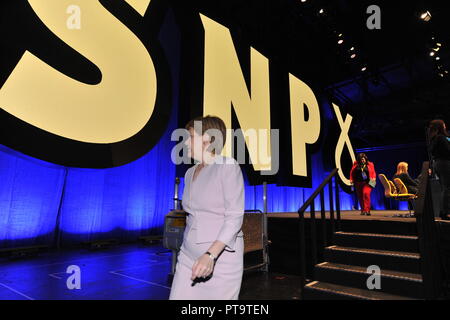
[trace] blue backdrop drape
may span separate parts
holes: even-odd
[[[169,9],[159,33],[159,37],[169,63],[172,82],[172,105],[166,106],[172,110],[168,127],[158,143],[149,153],[137,160],[124,166],[107,169],[90,169],[70,168],[56,165],[27,156],[0,145],[0,248],[44,244],[54,246],[59,240],[62,247],[90,240],[106,238],[117,238],[123,241],[132,241],[141,235],[161,234],[164,216],[172,206],[175,171],[170,155],[175,142],[170,141],[172,131],[177,128],[180,56],[180,35],[175,23],[173,14]]]
[[[175,142],[170,141],[170,133],[177,127],[179,85],[178,80],[179,60],[179,33],[167,26],[175,24],[168,22],[161,30],[160,38],[171,67],[173,98],[171,119],[167,129],[160,141],[150,152],[141,158],[124,166],[108,169],[84,169],[63,167],[32,158],[0,145],[0,248],[44,244],[54,246],[59,240],[62,247],[85,241],[104,238],[117,238],[123,241],[134,241],[139,235],[161,234],[165,215],[173,206],[173,193],[175,174],[175,165],[171,163],[170,154]],[[268,184],[268,212],[295,212],[328,174],[322,165],[322,153],[312,155],[313,188],[283,187]],[[409,161],[412,175],[416,175],[422,161],[426,159],[424,146],[397,146],[390,148],[364,150],[374,162],[378,173],[383,172],[390,176],[394,173],[396,162],[401,161]],[[245,190],[246,196],[246,209],[263,209],[262,186],[247,186]],[[373,209],[397,208],[398,204],[385,200],[380,183],[373,193]],[[341,209],[350,211],[354,205],[354,196],[341,192]],[[320,204],[317,200],[315,208],[320,209]],[[328,210],[328,192],[325,201]],[[170,12],[166,18],[174,19]],[[181,181],[180,195],[183,189],[183,181]]]
[[[24,156],[0,145],[0,240],[3,247],[32,244],[40,244],[51,243],[52,239],[64,181],[64,168]]]
[[[175,124],[174,120],[158,145],[143,157],[127,165],[109,169],[90,169],[68,168],[52,164],[26,156],[0,145],[0,247],[10,247],[41,244],[54,245],[56,241],[56,231],[58,212],[60,213],[60,241],[63,246],[96,239],[115,237],[123,241],[133,241],[142,235],[161,234],[165,215],[173,206],[173,193],[175,174],[175,167],[170,160],[170,152],[174,143],[170,141],[170,133]],[[313,159],[313,188],[284,187],[268,184],[268,212],[295,212],[327,175],[320,163],[321,154],[314,154]],[[388,177],[394,174],[397,161],[407,161],[410,165],[410,173],[414,177],[418,174],[422,161],[427,158],[422,145],[410,145],[358,150],[366,152],[375,164],[377,173],[385,173]],[[390,201],[384,197],[382,186],[379,182],[372,195],[372,209],[397,209],[406,210],[406,204]],[[247,184],[245,189],[246,209],[263,209],[262,186],[251,186]],[[351,210],[354,205],[354,196],[340,192],[342,210]],[[325,204],[328,211],[328,194],[326,193]],[[183,190],[183,179],[181,179],[180,195]],[[316,200],[316,208],[320,210],[320,203]]]

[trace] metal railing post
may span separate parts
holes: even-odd
[[[320,195],[321,213],[322,235],[323,233],[322,237],[323,247],[327,246],[327,233],[326,220],[325,205],[324,192],[325,191],[321,190]]]
[[[263,271],[268,272],[268,267],[270,262],[269,259],[268,247],[269,243],[268,236],[268,231],[267,210],[267,183],[265,180],[263,183],[263,196],[264,210],[262,214],[263,214],[263,262],[264,264]]]
[[[336,214],[337,230],[340,231],[341,229],[341,221],[340,202],[340,196],[339,185],[337,177],[335,177],[335,194],[336,210]]]
[[[317,265],[317,241],[316,232],[315,213],[315,204],[313,200],[310,206],[310,224],[311,232],[310,230],[311,237],[311,241],[312,261],[313,265]]]
[[[305,235],[304,216],[304,212],[300,212],[299,215],[299,227],[300,257],[300,285],[302,289],[305,285],[306,281],[306,259],[305,248],[306,250],[305,243]],[[302,294],[303,296],[303,292],[302,290]]]
[[[330,240],[331,240],[331,243],[333,243],[333,235],[335,231],[334,211],[333,188],[332,181],[331,179],[328,186],[329,194],[329,200],[330,208],[329,206],[330,218],[331,232],[332,236]]]

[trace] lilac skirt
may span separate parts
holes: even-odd
[[[204,280],[198,281],[191,281],[193,263],[209,249],[212,242],[195,244],[196,234],[197,230],[188,225],[185,230],[183,243],[179,253],[176,268],[169,299],[172,300],[237,300],[239,296],[243,272],[243,260],[244,244],[243,237],[237,237],[233,252],[224,250],[217,260],[212,275]]]

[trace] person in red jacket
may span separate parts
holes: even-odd
[[[375,169],[373,163],[369,161],[367,156],[364,152],[357,155],[357,161],[355,161],[350,172],[350,181],[355,187],[357,195],[361,208],[361,215],[370,215],[370,211],[371,203],[370,197],[372,189],[375,187],[376,178],[376,174]]]

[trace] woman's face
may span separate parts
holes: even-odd
[[[203,160],[203,155],[205,151],[209,145],[209,137],[206,133],[202,136],[197,133],[193,128],[190,128],[189,131],[190,136],[189,137],[186,141],[185,143],[188,149],[188,156],[194,159],[195,160],[202,162]]]
[[[366,164],[366,160],[363,156],[361,159],[361,163],[364,164]]]

